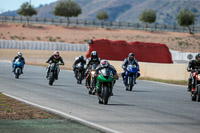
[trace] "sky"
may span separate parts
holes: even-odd
[[[11,11],[19,9],[20,6],[25,2],[29,2],[31,1],[31,4],[35,7],[37,7],[42,4],[47,4],[57,1],[57,0],[0,0],[0,13],[5,12],[10,10]]]

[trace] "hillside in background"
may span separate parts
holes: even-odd
[[[110,16],[109,21],[113,21],[132,22],[139,22],[138,17],[141,12],[146,9],[152,9],[156,11],[157,13],[157,19],[156,23],[165,24],[176,24],[175,15],[182,9],[186,8],[194,12],[196,16],[196,24],[198,24],[199,26],[200,20],[200,1],[198,0],[145,0],[75,0],[82,8],[82,14],[77,18],[82,19],[96,20],[96,13],[101,10],[104,10],[108,12],[109,16]],[[55,2],[48,5],[42,5],[36,9],[39,11],[37,17],[45,17],[49,18],[56,17],[52,13],[56,4],[56,2]],[[13,12],[6,12],[0,15],[16,16],[17,15],[16,11],[11,11]]]

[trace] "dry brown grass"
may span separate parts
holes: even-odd
[[[113,40],[125,40],[129,42],[132,41],[139,41],[148,42],[163,43],[165,44],[171,49],[188,52],[199,52],[200,50],[200,34],[191,35],[188,33],[165,32],[159,32],[157,31],[153,32],[147,31],[131,30],[113,29],[109,30],[100,28],[95,28],[73,27],[69,27],[67,28],[62,26],[42,25],[35,25],[32,27],[27,27],[23,28],[21,24],[12,24],[6,25],[5,24],[0,26],[0,39],[13,40],[21,40],[44,41],[52,41],[61,42],[76,43],[87,44],[87,40],[92,39],[101,39],[101,38]]]
[[[23,103],[15,100],[0,93],[0,119],[15,120],[19,120],[24,119],[22,120],[35,119],[46,119],[51,118],[53,119],[60,118],[60,117],[42,110],[33,107]]]

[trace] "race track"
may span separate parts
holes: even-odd
[[[11,73],[11,63],[0,61],[0,92],[8,94],[28,101],[43,106],[54,109],[102,126],[124,133],[175,133],[200,133],[200,103],[192,102],[188,93],[186,90],[186,86],[178,86],[148,81],[137,81],[137,84],[132,92],[126,92],[121,80],[118,80],[114,88],[114,93],[107,105],[102,105],[98,104],[97,96],[89,95],[84,85],[77,85],[72,71],[61,70],[58,81],[55,82],[53,86],[49,86],[45,77],[46,73],[45,67],[33,66],[25,66],[24,73],[19,79],[15,79],[13,73]]]

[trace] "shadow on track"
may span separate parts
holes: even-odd
[[[136,105],[127,104],[119,103],[120,104],[115,103],[117,104],[110,104],[108,103],[109,106],[134,106]]]

